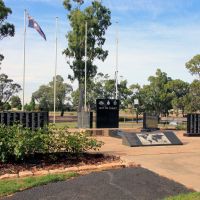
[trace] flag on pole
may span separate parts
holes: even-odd
[[[46,37],[44,33],[39,25],[32,17],[28,15],[28,27],[33,28],[46,40]]]

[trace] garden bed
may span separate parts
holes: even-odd
[[[65,168],[77,166],[92,165],[98,165],[112,162],[121,160],[119,159],[121,158],[113,156],[101,154],[102,153],[83,153],[78,155],[69,153],[65,153],[63,152],[61,153],[37,154],[33,156],[26,157],[21,161],[14,162],[10,161],[6,163],[0,163],[0,175],[7,174],[16,174],[20,172],[21,171],[25,171],[29,170],[30,171],[47,170],[51,170],[59,168]]]

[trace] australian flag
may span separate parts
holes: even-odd
[[[28,15],[28,27],[33,28],[46,40],[46,37],[44,33],[39,25],[32,17]]]

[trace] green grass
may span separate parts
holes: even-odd
[[[77,112],[64,112],[64,116],[77,116]],[[49,116],[54,116],[54,112],[52,111],[53,112],[49,112]],[[61,112],[56,112],[55,114],[56,116],[60,116]]]
[[[77,128],[77,122],[56,122],[56,124],[55,124],[57,128],[66,128],[64,127],[71,128]]]
[[[163,200],[200,200],[200,193],[198,192],[193,192],[195,193],[181,194],[177,196],[166,198]]]
[[[8,180],[1,180],[0,183],[0,197],[8,195],[19,191],[37,186],[44,185],[48,183],[53,182],[63,181],[69,179],[69,178],[78,176],[78,174],[76,173],[68,173],[66,174],[55,174],[42,176],[34,177],[21,178]]]

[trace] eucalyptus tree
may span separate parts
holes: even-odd
[[[200,82],[199,80],[195,80],[190,84],[189,88],[189,92],[186,96],[184,100],[185,100],[185,108],[187,112],[199,112],[200,110]]]
[[[192,75],[196,75],[200,81],[200,56],[199,54],[195,56],[189,61],[185,64],[186,66],[186,67]]]
[[[54,84],[54,79],[51,81],[46,85],[41,85],[37,91],[36,91],[32,94],[32,98],[39,104],[39,108],[42,110],[53,110],[54,98],[53,99],[54,93],[53,94]],[[57,90],[56,97],[56,106],[57,110],[61,111],[61,114],[65,114],[64,113],[66,102],[68,102],[70,97],[69,97],[72,91],[72,86],[69,84],[64,82],[64,80],[62,76],[58,75],[56,77],[56,92]]]
[[[19,96],[13,96],[10,98],[10,102],[11,108],[18,108],[16,109],[21,110],[22,105],[21,100]]]
[[[108,74],[98,73],[93,80],[88,88],[88,104],[91,109],[95,109],[96,107],[96,99],[113,99],[115,96],[115,80],[111,78]],[[123,109],[127,108],[130,101],[130,97],[132,93],[132,92],[127,85],[128,84],[127,80],[120,80],[118,83],[118,98],[120,101],[120,108]],[[78,102],[78,90],[76,90],[75,92],[74,90],[72,97],[74,106],[77,106]]]
[[[0,109],[2,109],[2,106],[7,103],[9,102],[11,97],[16,94],[21,90],[21,86],[13,81],[13,80],[8,77],[8,75],[4,74],[0,74]]]
[[[9,36],[13,37],[15,32],[15,30],[14,25],[9,23],[5,21],[7,19],[8,15],[12,13],[12,10],[10,8],[6,7],[6,6],[3,1],[4,0],[0,0],[0,40],[1,40],[6,37]],[[0,54],[0,65],[3,58],[4,58],[2,54]]]
[[[78,111],[81,111],[84,101],[84,94],[85,58],[85,25],[87,21],[87,24],[87,60],[87,79],[89,83],[97,73],[97,67],[93,61],[98,60],[104,61],[108,55],[108,51],[103,49],[103,46],[105,42],[105,35],[106,31],[111,24],[111,13],[109,9],[102,5],[101,1],[91,1],[90,5],[86,7],[83,0],[64,0],[63,5],[67,9],[68,13],[68,18],[70,23],[71,29],[66,36],[68,40],[68,47],[62,53],[67,57],[68,61],[67,62],[74,74],[69,76],[71,81],[78,80],[79,100]]]
[[[172,106],[171,102],[173,98],[173,93],[168,90],[167,85],[170,81],[172,81],[171,77],[168,77],[166,73],[161,71],[160,69],[157,69],[155,76],[150,76],[148,79],[150,83],[149,85],[144,85],[142,89],[140,89],[140,94],[139,94],[141,102],[140,102],[143,107],[144,111],[153,111],[157,113],[158,114],[164,114],[164,115],[168,114],[168,110],[172,108]]]
[[[171,93],[173,97],[172,102],[171,101],[174,111],[176,111],[176,112],[178,116],[179,110],[181,110],[183,115],[185,115],[184,114],[186,103],[185,98],[187,94],[188,96],[189,90],[189,88],[190,84],[179,79],[175,79],[177,80],[173,80],[167,83],[166,88],[168,93]]]

